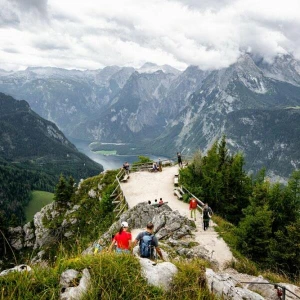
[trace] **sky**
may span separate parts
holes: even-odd
[[[47,66],[71,69],[96,69],[111,65],[139,67],[146,62],[152,62],[159,65],[168,64],[183,71],[188,65],[196,65],[205,70],[225,68],[236,61],[246,51],[271,63],[277,54],[292,54],[296,59],[300,59],[300,0],[150,0],[0,0],[0,69],[9,70],[20,70],[34,66]]]

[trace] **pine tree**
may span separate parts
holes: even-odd
[[[66,180],[63,175],[60,175],[59,181],[57,185],[55,190],[54,199],[57,204],[58,208],[66,208],[68,204],[69,200],[70,202],[68,186],[67,185]]]
[[[275,237],[271,244],[271,254],[270,254],[273,265],[277,267],[278,271],[285,271],[289,272],[289,275],[295,278],[299,278],[300,272],[300,221],[299,219],[294,223],[289,225],[285,228],[284,232],[281,230],[275,233]]]
[[[75,194],[75,189],[76,191],[75,185],[75,181],[73,177],[71,176],[70,175],[69,180],[67,186],[67,194],[68,194],[67,196],[70,202],[74,202],[75,196],[74,198]]]
[[[272,232],[272,212],[268,209],[267,205],[259,207],[254,207],[252,206],[246,209],[245,212],[246,216],[240,223],[238,228],[236,232],[237,233],[238,245],[239,249],[246,255],[252,259],[257,262],[266,262],[268,259],[270,245],[270,241]]]

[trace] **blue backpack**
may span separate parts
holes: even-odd
[[[140,256],[143,258],[149,258],[153,257],[153,248],[152,242],[154,235],[150,235],[146,233],[144,233],[144,234],[140,241]]]

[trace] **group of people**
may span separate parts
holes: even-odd
[[[206,202],[202,210],[203,228],[205,232],[208,229],[209,225],[210,218],[211,218],[213,214],[212,210],[208,205]],[[191,215],[190,215],[196,222],[196,213],[198,205],[197,201],[193,196],[191,199],[190,197],[189,208]]]
[[[148,204],[151,205],[158,206],[158,207],[162,205],[163,203],[164,205],[164,202],[162,198],[161,197],[159,201],[156,199],[155,199],[153,204],[150,199],[148,202]]]
[[[151,171],[155,172],[159,171],[160,173],[162,170],[162,162],[160,158],[159,158],[158,162],[153,162],[152,166],[152,170]]]
[[[161,249],[159,247],[157,238],[154,234],[154,226],[152,222],[148,223],[145,231],[139,233],[132,242],[132,234],[128,230],[129,226],[127,222],[123,221],[120,228],[119,232],[114,235],[110,245],[107,251],[111,251],[115,248],[116,253],[125,253],[129,254],[132,253],[134,247],[139,243],[139,251],[140,257],[154,260],[158,256],[163,260],[164,260]],[[203,215],[203,227],[204,231],[208,229],[209,225],[209,221],[213,213],[211,209],[206,202],[202,209]],[[189,203],[189,208],[191,212],[191,216],[196,222],[196,212],[198,205],[197,200],[192,197]],[[103,241],[101,238],[95,246],[94,254],[100,251],[103,249]],[[164,203],[161,197],[158,203],[156,198],[153,204],[161,205]],[[147,203],[151,204],[150,199]]]
[[[113,236],[112,241],[107,251],[111,251],[115,248],[116,253],[125,253],[129,254],[132,253],[134,247],[139,243],[139,251],[140,257],[144,258],[155,259],[157,253],[159,257],[164,261],[162,252],[158,245],[158,241],[156,236],[154,234],[154,227],[153,223],[149,222],[146,227],[145,231],[139,233],[132,242],[132,234],[128,231],[129,227],[128,223],[124,220],[121,224],[121,227],[118,233]],[[98,252],[99,250],[96,251],[97,248],[101,247],[103,246],[98,245],[98,247],[96,245],[94,253]],[[99,240],[99,244],[104,241]]]

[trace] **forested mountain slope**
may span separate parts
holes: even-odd
[[[26,101],[18,101],[7,95],[0,93],[0,177],[1,181],[0,190],[0,226],[4,227],[21,224],[24,220],[24,214],[23,209],[30,200],[30,191],[34,189],[53,191],[60,174],[64,174],[67,176],[72,176],[77,180],[98,174],[103,170],[102,166],[96,163],[83,154],[79,152],[73,144],[69,142],[55,124],[42,118],[32,111],[29,105]]]

